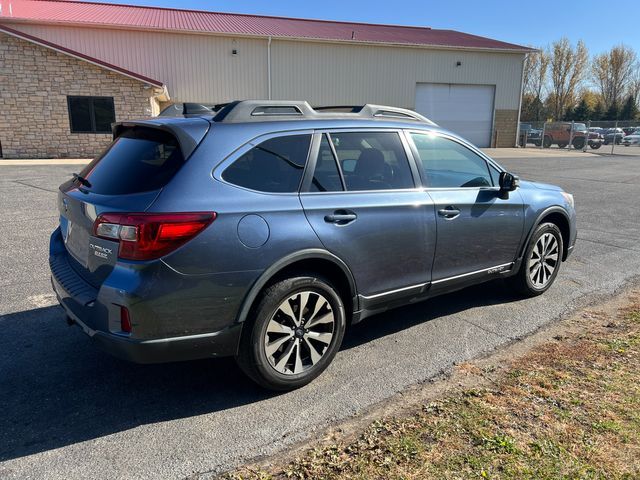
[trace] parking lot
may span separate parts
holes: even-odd
[[[361,413],[401,391],[450,370],[453,365],[513,342],[576,308],[604,299],[640,275],[640,210],[640,147],[615,147],[620,156],[607,156],[607,146],[591,154],[563,151],[554,156],[521,150],[516,157],[500,158],[499,162],[523,178],[558,184],[575,195],[579,232],[575,253],[563,267],[556,284],[544,296],[523,300],[514,297],[497,281],[367,319],[348,332],[341,352],[326,372],[306,388],[279,395],[260,390],[243,377],[230,358],[167,365],[141,366],[124,363],[98,351],[78,328],[67,326],[50,290],[48,265],[48,236],[56,225],[55,193],[58,185],[80,167],[68,165],[0,166],[0,330],[0,406],[0,478],[16,479],[41,478],[185,478],[198,472],[204,478],[258,456],[269,455],[319,434],[327,426]]]

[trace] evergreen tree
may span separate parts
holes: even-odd
[[[593,119],[593,113],[591,109],[585,99],[583,98],[578,105],[574,111],[574,120],[579,121],[585,121]]]
[[[632,96],[630,94],[624,104],[620,113],[620,119],[625,120],[635,120],[639,116],[639,112],[637,107],[635,98]]]
[[[595,121],[599,121],[604,119],[605,112],[603,103],[600,101],[598,101],[595,106],[592,113],[591,118],[591,120]]]
[[[563,120],[568,121],[574,120],[574,111],[575,111],[573,106],[568,106],[565,111],[563,116]]]
[[[618,104],[614,102],[611,105],[607,110],[605,114],[605,120],[613,121],[614,120],[618,120],[620,115],[620,108]]]

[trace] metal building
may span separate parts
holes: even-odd
[[[236,99],[262,98],[307,100],[314,105],[354,105],[367,103],[386,104],[414,109],[438,123],[459,133],[480,146],[514,146],[516,142],[522,84],[523,62],[529,48],[460,32],[427,28],[300,19],[54,0],[0,0],[0,77],[12,81],[13,74],[25,68],[7,52],[33,45],[62,55],[139,80],[144,90],[144,113],[151,115],[170,102],[220,103]],[[60,84],[60,88],[70,88],[73,92],[58,92],[67,96],[108,98],[126,87],[114,86],[102,95],[94,78],[85,96],[81,85]],[[70,130],[65,141],[73,142],[74,135],[92,134],[105,136],[104,132],[73,132],[73,118],[58,119]],[[119,121],[127,114],[123,99],[115,95],[113,116]],[[20,95],[10,86],[0,88],[0,106]],[[50,100],[64,103],[69,116],[74,115],[74,104],[56,95]],[[0,127],[0,141],[6,145],[9,126]],[[83,108],[95,116],[93,99]],[[21,78],[21,92],[28,91],[28,79]],[[103,120],[97,117],[90,122],[93,128]],[[83,67],[74,64],[71,69],[81,71]],[[45,104],[48,95],[38,93]],[[47,83],[46,79],[39,78],[37,84]],[[72,147],[63,151],[72,154]]]

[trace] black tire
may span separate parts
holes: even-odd
[[[602,144],[600,143],[592,143],[588,146],[590,146],[590,148],[596,150],[600,148]]]
[[[557,276],[562,263],[563,249],[563,238],[558,226],[552,223],[543,223],[536,228],[526,248],[520,268],[517,274],[511,278],[511,285],[516,292],[524,296],[531,297],[540,295],[550,288]],[[551,234],[557,243],[557,261],[551,274],[543,285],[536,285],[532,279],[532,271],[529,267],[529,263],[536,245],[546,234]]]
[[[309,383],[322,373],[334,358],[340,348],[346,327],[346,316],[343,302],[337,291],[327,279],[313,274],[300,275],[280,281],[268,287],[263,291],[245,324],[236,360],[239,366],[249,378],[264,388],[281,391],[296,389]],[[317,297],[314,306],[323,298],[328,303],[324,311],[333,314],[332,334],[330,342],[322,351],[320,359],[313,363],[310,348],[303,338],[291,337],[274,353],[281,353],[281,358],[287,356],[287,347],[293,342],[289,356],[295,364],[297,357],[304,357],[308,363],[300,373],[278,371],[270,362],[271,356],[267,355],[265,342],[272,333],[268,333],[267,329],[272,319],[279,318],[284,322],[290,322],[291,316],[284,316],[280,307],[292,297],[301,292],[310,292],[309,298]],[[295,314],[299,312],[301,301],[299,305],[287,303]],[[311,308],[309,302],[303,308],[303,316],[308,315]],[[298,328],[292,323],[292,328],[298,336]],[[284,368],[289,364],[288,360]]]
[[[584,138],[578,137],[580,138],[575,138],[572,143],[573,147],[577,150],[580,150],[584,148],[585,142]]]
[[[565,143],[559,143],[557,144],[558,148],[563,149],[568,145]]]
[[[546,148],[550,148],[553,142],[552,143],[552,138],[549,136],[544,136],[543,143],[543,147]]]
[[[541,145],[541,141],[535,141],[534,143],[536,147],[540,147]]]

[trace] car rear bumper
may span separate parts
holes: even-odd
[[[162,265],[153,266],[147,273],[142,268],[114,270],[112,276],[97,289],[88,283],[72,268],[65,249],[59,245],[59,235],[54,231],[50,255],[51,279],[53,290],[71,322],[79,326],[99,347],[115,356],[138,363],[159,363],[213,357],[229,356],[237,353],[242,327],[229,313],[237,311],[235,298],[226,290],[216,295],[217,282],[231,282],[236,278],[225,275],[209,277],[204,276],[192,277],[175,274]],[[133,334],[127,334],[120,329],[120,306],[126,306],[130,312],[133,324]],[[181,296],[167,297],[166,290],[178,292]],[[202,294],[194,295],[194,291],[201,290]],[[222,302],[218,297],[225,294]]]
[[[91,327],[81,318],[82,312],[91,319],[93,314],[99,314],[100,306],[95,302],[83,307],[73,300],[55,276],[52,276],[52,286],[63,309],[72,323],[77,325],[103,350],[119,358],[137,363],[159,363],[190,360],[212,357],[230,356],[236,354],[242,329],[242,324],[235,324],[216,332],[193,335],[147,340],[139,340],[123,335],[99,330]]]
[[[214,357],[230,356],[236,353],[242,329],[242,324],[236,324],[217,332],[205,334],[149,340],[138,340],[115,334],[94,330],[61,303],[72,323],[78,325],[96,344],[102,350],[116,357],[132,362],[145,364],[183,361]]]

